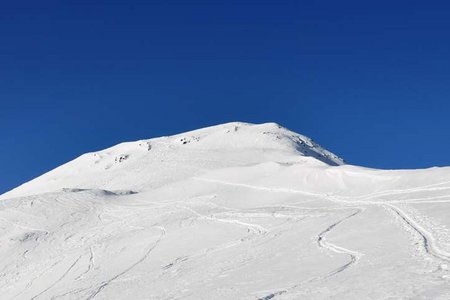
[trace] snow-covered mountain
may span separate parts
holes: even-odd
[[[7,299],[360,299],[450,299],[450,168],[434,168],[422,170],[377,170],[348,165],[340,158],[307,138],[273,123],[257,125],[245,123],[229,123],[172,136],[120,144],[105,150],[86,154],[19,187],[0,196],[0,299]]]
[[[3,197],[21,196],[60,190],[64,188],[88,188],[113,190],[122,189],[137,191],[156,188],[165,184],[187,178],[205,171],[227,167],[247,165],[273,161],[287,163],[295,163],[318,164],[317,160],[329,165],[343,165],[343,160],[315,143],[309,138],[293,132],[274,123],[270,123],[258,125],[234,122],[184,133],[169,137],[165,137],[120,144],[101,151],[85,154],[74,160],[3,195]]]

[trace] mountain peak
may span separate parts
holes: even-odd
[[[28,195],[45,192],[50,192],[67,188],[74,189],[139,190],[152,189],[179,180],[198,175],[206,171],[229,167],[244,166],[268,162],[285,163],[296,163],[324,166],[328,165],[333,166],[345,164],[343,160],[334,154],[321,147],[309,138],[291,131],[275,123],[254,124],[241,122],[232,122],[191,131],[175,135],[132,142],[122,143],[104,150],[87,153],[1,196],[1,198]]]
[[[336,155],[323,148],[308,137],[291,131],[276,123],[270,122],[271,123],[256,124],[240,122],[233,122],[204,128],[176,135],[170,138],[176,143],[178,139],[184,145],[188,147],[213,150],[211,149],[249,149],[272,150],[290,151],[303,156],[312,157],[329,165],[339,165],[344,164],[344,161]]]

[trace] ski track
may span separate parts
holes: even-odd
[[[81,258],[83,256],[79,256],[67,270],[54,282],[53,283],[38,294],[29,299],[32,300],[33,300],[42,295],[49,290],[55,286],[64,279],[67,275],[73,268],[78,262]]]
[[[161,234],[157,241],[154,243],[140,259],[126,269],[107,280],[98,285],[94,292],[89,295],[86,299],[86,300],[90,300],[96,297],[103,289],[114,281],[125,274],[144,261],[163,239],[166,233],[166,229],[164,227],[160,226],[155,226],[156,229],[157,227],[160,231],[161,229]]]
[[[95,267],[94,256],[94,254],[92,246],[90,246],[89,249],[89,256],[90,254],[89,260],[89,264],[87,270],[81,274],[76,278],[73,280],[79,280],[83,278],[87,273]]]
[[[399,216],[404,222],[410,228],[419,235],[426,253],[434,257],[445,261],[450,262],[450,253],[447,252],[439,248],[436,244],[436,240],[433,235],[424,228],[405,212],[396,206],[388,202],[384,201],[380,201],[360,200],[352,201],[340,199],[336,197],[329,196],[330,201],[346,204],[375,205],[384,207],[389,209]]]
[[[450,184],[450,181],[444,182],[422,186],[408,189],[401,189],[382,191],[363,195],[353,196],[342,196],[339,198],[346,199],[358,199],[365,200],[388,195],[406,194],[407,193],[425,191],[430,191],[449,190],[450,186],[448,187],[434,187],[445,184]],[[315,197],[323,197],[324,194],[310,192],[287,188],[258,186],[256,185],[239,183],[226,181],[217,179],[201,177],[193,177],[193,179],[212,183],[216,183],[224,185],[237,186],[267,191],[272,192],[295,193],[307,195]]]
[[[407,189],[396,189],[377,192],[372,193],[358,196],[348,197],[346,198],[359,199],[369,199],[376,198],[381,196],[392,195],[406,194],[408,193],[424,191],[432,191],[449,190],[450,186],[440,187],[435,187],[446,184],[450,184],[450,180],[445,182],[437,183],[433,184],[416,187]]]
[[[54,263],[50,266],[44,270],[40,272],[40,274],[36,276],[30,281],[29,281],[23,289],[18,293],[11,297],[11,299],[14,299],[18,297],[27,291],[34,283],[37,279],[41,278],[41,277],[55,266],[59,264],[62,260],[61,260]]]
[[[201,219],[209,220],[217,222],[234,224],[248,228],[251,231],[258,234],[266,234],[269,230],[260,225],[251,223],[244,222],[234,219],[223,219],[215,217],[214,215],[210,216],[203,215],[191,208],[183,206],[178,206],[193,213],[199,217]]]
[[[357,263],[360,258],[362,254],[356,251],[353,251],[337,245],[326,241],[325,236],[333,229],[340,224],[362,212],[362,209],[358,208],[355,212],[336,222],[331,225],[323,231],[318,235],[317,244],[318,242],[319,247],[327,249],[336,253],[349,255],[350,261],[344,265],[329,273],[325,278],[333,276],[345,270],[351,266]]]
[[[266,191],[270,192],[285,193],[293,193],[307,195],[315,197],[322,197],[325,195],[309,192],[296,190],[294,189],[285,188],[273,187],[275,188],[269,187],[259,186],[255,185],[238,183],[225,181],[221,180],[213,179],[201,177],[193,177],[193,179],[202,181],[206,182],[215,183],[223,185],[235,186]]]
[[[391,204],[385,203],[384,205],[388,207],[404,220],[406,224],[414,230],[422,239],[423,245],[427,253],[437,258],[445,261],[450,262],[450,253],[447,252],[439,248],[436,244],[436,240],[432,234],[425,229],[399,208]]]
[[[356,208],[356,211],[332,224],[324,230],[320,232],[317,238],[317,243],[319,248],[323,248],[336,253],[341,254],[347,254],[350,259],[347,263],[330,272],[324,276],[318,276],[296,284],[288,288],[280,288],[278,291],[269,293],[268,295],[258,298],[258,300],[266,300],[275,298],[277,296],[282,295],[288,293],[293,290],[298,288],[307,283],[327,279],[340,273],[344,271],[357,263],[360,258],[363,254],[359,252],[350,250],[346,248],[337,245],[326,241],[325,236],[333,230],[337,226],[347,220],[357,215],[364,210],[360,208]]]

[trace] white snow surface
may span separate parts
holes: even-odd
[[[450,299],[450,168],[435,168],[420,170],[378,170],[349,165],[308,138],[271,123],[257,125],[235,122],[206,128],[177,135],[121,144],[101,151],[86,154],[0,196],[0,299]]]

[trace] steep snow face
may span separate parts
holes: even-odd
[[[450,299],[450,168],[389,171],[342,165],[342,160],[315,144],[309,139],[273,124],[254,125],[241,123],[230,123],[174,136],[121,144],[102,151],[86,154],[4,195],[0,203],[0,299],[9,299],[274,299]]]
[[[343,160],[334,154],[326,150],[307,137],[293,132],[274,123],[269,123],[257,125],[246,123],[234,122],[179,134],[169,137],[163,137],[120,144],[104,150],[92,153],[88,153],[17,188],[1,196],[0,199],[60,190],[64,188],[98,188],[108,190],[120,190],[124,189],[138,191],[155,188],[159,186],[198,174],[207,170],[233,166],[242,166],[265,162],[302,163],[312,165],[343,165]]]

